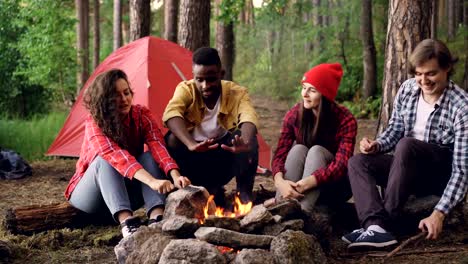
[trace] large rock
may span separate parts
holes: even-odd
[[[304,221],[301,219],[293,219],[280,223],[274,223],[276,224],[266,226],[263,230],[263,234],[268,235],[275,236],[286,230],[302,230],[304,226]]]
[[[274,238],[271,244],[270,249],[274,256],[277,264],[313,263],[318,263],[322,264],[328,262],[320,245],[314,236],[305,234],[301,231],[296,231],[288,230]]]
[[[203,187],[190,185],[186,187],[178,190],[169,194],[166,200],[165,210],[164,215],[164,219],[168,219],[175,216],[184,216],[188,218],[204,219],[204,207],[206,206],[209,195],[208,191]],[[215,210],[214,203],[209,209],[209,214],[212,214]]]
[[[174,238],[161,234],[151,237],[142,244],[134,251],[129,255],[127,259],[126,264],[157,264],[165,248],[170,242]]]
[[[183,264],[187,263],[194,264],[225,264],[226,260],[217,248],[217,247],[206,242],[193,239],[177,239],[171,241],[165,248],[159,261],[159,263],[164,264]]]
[[[244,230],[248,232],[252,232],[254,231],[262,228],[273,220],[273,217],[271,213],[261,204],[262,205],[257,205],[253,207],[251,211],[240,221],[241,227]]]
[[[274,257],[269,251],[260,249],[242,249],[237,255],[233,262],[235,264],[274,264]]]
[[[279,215],[285,220],[289,219],[302,218],[303,214],[300,203],[295,199],[284,199],[271,206],[267,208],[269,212],[273,215]]]
[[[162,226],[162,231],[167,234],[175,236],[179,238],[186,238],[193,237],[193,234],[200,226],[198,219],[193,218],[189,218],[181,216],[176,216],[166,220]]]
[[[121,264],[128,263],[157,263],[165,247],[174,237],[162,234],[159,229],[142,226],[133,234],[121,240],[118,245],[115,246],[114,251],[117,258],[117,262]]]
[[[410,196],[402,211],[401,217],[395,222],[396,226],[395,230],[396,229],[400,235],[410,234],[418,230],[419,221],[429,216],[430,216],[440,199],[440,197],[433,195],[428,196],[420,197]],[[465,225],[468,214],[468,203],[462,203],[457,205],[446,218],[444,224],[444,229],[456,228],[456,227]]]
[[[211,227],[200,227],[195,233],[195,237],[213,244],[218,245],[225,246],[233,248],[269,248],[271,242],[274,236],[259,235],[247,234],[219,228]]]

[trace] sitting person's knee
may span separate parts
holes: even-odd
[[[365,154],[359,153],[349,158],[348,163],[348,168],[350,168],[361,167],[364,163],[365,165],[366,157],[367,159],[367,154]]]
[[[395,148],[395,152],[396,156],[399,154],[404,154],[408,153],[412,150],[414,145],[419,143],[422,142],[417,139],[409,137],[404,137],[398,142]]]
[[[311,147],[308,152],[308,155],[319,156],[321,157],[325,155],[328,151],[327,149],[319,145],[315,145]]]

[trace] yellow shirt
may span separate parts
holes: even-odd
[[[230,131],[237,129],[243,122],[252,122],[258,129],[258,117],[252,105],[246,88],[242,87],[231,81],[221,81],[222,85],[221,102],[220,110],[218,116],[218,121],[221,126]],[[170,119],[174,117],[180,117],[184,119],[187,129],[190,131],[203,120],[203,115],[206,106],[203,101],[202,96],[197,88],[193,79],[181,82],[176,88],[173,97],[167,105],[163,115],[163,119],[164,125]]]

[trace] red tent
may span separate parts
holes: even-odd
[[[173,95],[174,89],[180,81],[191,78],[192,74],[191,64],[192,52],[172,42],[154,37],[145,37],[124,46],[113,52],[99,65],[83,87],[63,127],[47,152],[46,155],[67,156],[78,157],[84,134],[84,121],[87,115],[87,111],[84,107],[82,101],[83,94],[96,76],[105,71],[114,68],[122,69],[128,76],[130,85],[134,91],[134,103],[147,106],[155,116],[164,134],[167,130],[162,123],[162,116],[167,103]],[[259,134],[260,154],[260,166],[270,168],[270,148]]]

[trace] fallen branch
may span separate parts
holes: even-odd
[[[423,254],[448,253],[453,252],[461,252],[468,251],[468,247],[467,246],[464,246],[460,247],[446,247],[438,248],[424,249],[410,250],[400,251],[395,253],[394,256],[408,255]],[[339,257],[345,258],[364,257],[385,257],[391,253],[392,252],[386,252],[372,251],[370,252],[361,252],[349,253],[339,254]]]
[[[387,258],[391,257],[397,253],[399,251],[400,251],[406,246],[413,241],[417,241],[424,238],[427,234],[427,232],[422,232],[416,235],[411,237],[405,241],[400,244],[400,245],[385,256]]]

